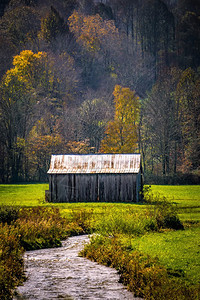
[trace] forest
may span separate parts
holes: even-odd
[[[89,0],[3,0],[0,4],[0,183],[29,182],[46,182],[51,154],[81,153],[141,153],[143,169],[147,182],[166,183],[199,183],[200,173],[200,6],[199,0],[109,0],[105,1]]]

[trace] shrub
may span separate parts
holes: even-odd
[[[19,215],[19,208],[17,207],[10,206],[4,205],[0,205],[0,223],[6,223],[10,225],[12,222],[16,221]]]
[[[13,291],[14,288],[21,283],[24,278],[23,272],[24,268],[24,265],[22,256],[24,251],[20,244],[19,235],[17,229],[11,226],[0,224],[0,238],[1,242],[0,247],[0,299],[4,300],[12,299]]]
[[[92,225],[93,210],[92,209],[90,210],[83,209],[75,210],[72,209],[71,216],[72,222],[76,223],[76,224],[82,228],[84,232],[82,233],[91,233],[93,230],[94,229]]]
[[[61,245],[61,240],[73,234],[79,234],[84,232],[84,229],[78,224],[74,222],[71,222],[65,218],[61,217],[60,212],[58,208],[32,207],[34,208],[24,208],[20,211],[18,220],[15,223],[18,228],[20,235],[20,239],[21,243],[26,250],[37,249],[49,247],[56,247]]]
[[[155,204],[153,209],[157,224],[159,229],[164,228],[168,228],[177,230],[182,229],[184,229],[183,225],[178,217],[175,205],[174,205],[169,202],[164,198]]]
[[[151,187],[146,187],[146,189],[144,192],[144,201],[148,204],[149,204],[148,210],[148,214],[153,217],[156,221],[158,229],[167,228],[178,230],[180,229],[184,229],[184,227],[177,215],[177,209],[175,205],[166,199],[166,197],[162,196],[158,193],[154,195],[151,191]]]

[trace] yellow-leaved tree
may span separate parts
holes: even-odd
[[[109,122],[105,133],[105,137],[102,141],[101,148],[101,152],[106,153],[131,153],[135,152],[137,148],[138,138],[138,129],[140,106],[139,98],[136,94],[135,91],[131,91],[130,88],[123,87],[119,85],[116,85],[113,93],[114,97],[115,107],[115,111],[114,120]]]
[[[36,96],[36,91],[43,89],[45,84],[47,75],[46,68],[46,62],[47,54],[43,52],[34,53],[30,50],[24,50],[18,55],[14,56],[13,63],[13,67],[9,70],[6,73],[2,79],[0,87],[0,114],[1,130],[3,134],[2,137],[5,149],[5,167],[7,175],[6,181],[16,181],[22,178],[23,160],[25,148],[26,140],[34,121],[35,106],[38,100]]]

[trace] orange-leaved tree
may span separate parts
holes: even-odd
[[[31,178],[31,177],[36,180],[43,181],[47,180],[47,171],[49,167],[50,158],[52,153],[57,154],[64,151],[66,148],[65,142],[60,134],[44,135],[39,135],[39,136],[34,132],[35,130],[34,126],[32,130],[32,135],[28,141],[27,142],[26,152],[27,160],[27,175],[26,173],[27,178]]]
[[[135,152],[137,148],[138,136],[138,129],[140,106],[139,98],[136,94],[135,91],[131,91],[130,88],[123,87],[119,85],[116,85],[113,93],[114,97],[115,107],[115,111],[114,120],[109,122],[105,133],[105,137],[102,141],[101,148],[101,152],[108,153],[131,153]]]
[[[69,17],[69,25],[71,30],[75,36],[77,41],[82,45],[90,52],[97,52],[101,49],[106,47],[112,40],[115,41],[115,45],[117,43],[119,36],[118,30],[115,25],[113,20],[103,20],[101,16],[97,14],[90,16],[86,16],[77,11],[73,11],[75,12]]]

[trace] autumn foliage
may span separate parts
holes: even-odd
[[[106,135],[104,139],[102,140],[101,151],[107,153],[131,153],[135,152],[137,148],[138,138],[138,127],[139,115],[140,107],[139,98],[134,91],[132,91],[128,88],[123,88],[122,86],[116,85],[113,93],[114,97],[115,107],[115,111],[114,120],[109,122],[105,133]]]
[[[81,44],[89,51],[93,52],[97,52],[105,46],[107,42],[111,43],[111,39],[117,40],[118,36],[118,31],[115,25],[113,20],[105,20],[98,14],[91,16],[86,16],[82,14],[77,11],[73,11],[75,12],[69,17],[69,22],[71,31],[75,34],[77,41]]]
[[[200,39],[198,34],[200,5],[197,0],[147,0],[136,1],[126,0],[107,1],[79,0],[40,1],[4,0],[0,9],[0,182],[47,181],[46,174],[51,154],[63,153],[134,152],[141,152],[145,179],[158,183],[156,178],[160,177],[161,182],[181,183],[184,176],[185,182],[199,183],[200,169],[199,89]]]

